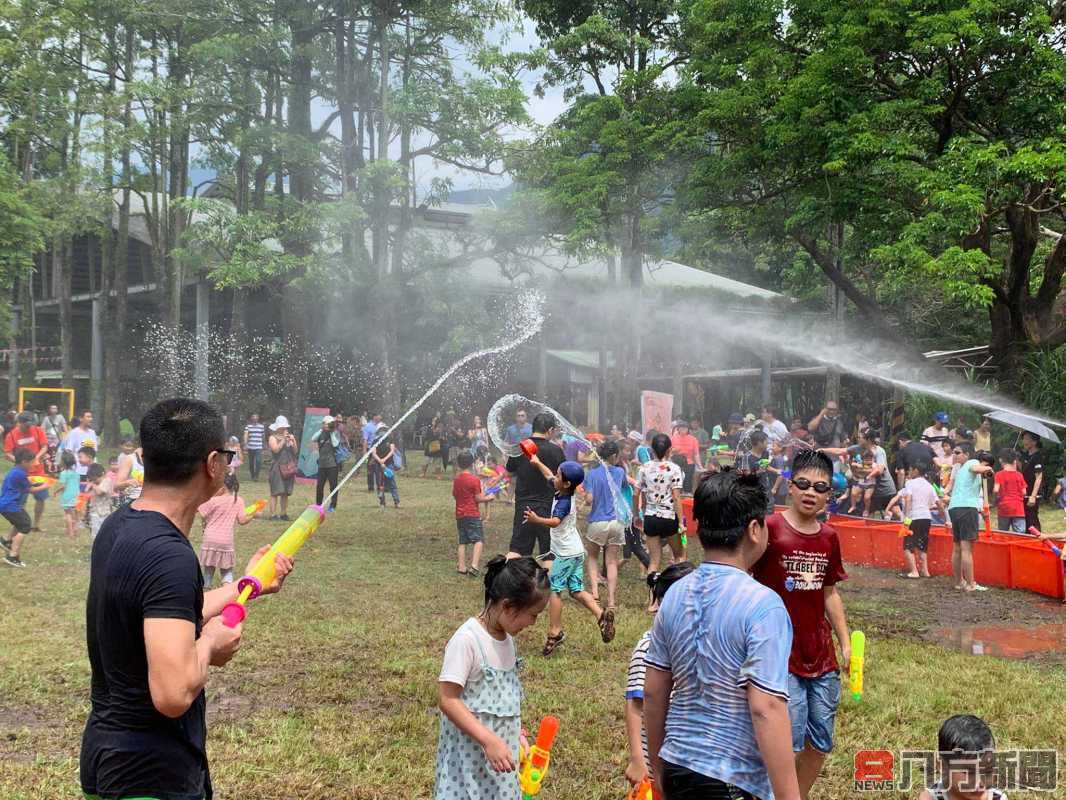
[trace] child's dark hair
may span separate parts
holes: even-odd
[[[460,469],[469,469],[473,464],[474,460],[472,454],[468,451],[461,451],[457,457],[457,464]]]
[[[754,430],[749,437],[749,443],[753,448],[765,443],[768,439],[766,433],[761,430]]]
[[[989,451],[980,451],[975,454],[975,458],[982,464],[989,466],[994,466],[994,456]]]
[[[15,464],[21,464],[31,462],[35,455],[29,450],[25,448],[18,448],[13,451],[12,457]]]
[[[955,448],[962,451],[968,457],[972,457],[974,453],[973,445],[969,442],[965,441],[959,441],[954,446]]]
[[[695,566],[690,562],[686,561],[670,565],[661,572],[649,573],[646,580],[652,595],[656,603],[661,603],[668,589],[681,579],[695,570]]]
[[[1017,462],[1018,456],[1017,452],[1009,448],[1005,448],[1000,451],[999,459],[1002,464],[1013,464]]]
[[[938,734],[938,751],[942,761],[950,763],[953,759],[962,760],[972,763],[974,759],[994,749],[995,741],[991,729],[984,720],[974,715],[965,714],[952,716],[941,725]]]
[[[548,572],[544,569],[530,556],[508,559],[501,555],[497,555],[486,564],[484,578],[486,607],[498,602],[508,603],[513,609],[520,610],[534,606],[548,589]]]
[[[60,464],[65,469],[70,469],[74,467],[77,462],[73,453],[67,450],[63,450],[60,456]]]
[[[698,524],[698,533],[701,544],[706,548],[736,549],[751,522],[756,519],[762,524],[770,499],[756,474],[747,475],[728,469],[720,473],[708,475],[695,490],[693,514]]]
[[[97,453],[96,449],[88,446],[82,446],[78,451],[79,455],[85,454],[91,459],[95,460]]]
[[[605,462],[619,453],[619,449],[618,445],[615,441],[609,440],[602,443],[597,449],[597,453],[600,459]]]
[[[224,485],[227,490],[232,493],[234,502],[236,502],[238,498],[239,486],[239,480],[236,474],[232,473],[227,473],[224,479]]]
[[[829,456],[819,450],[802,449],[795,454],[791,467],[791,474],[794,478],[799,472],[806,470],[813,470],[831,478],[833,474],[833,463]]]
[[[669,436],[663,433],[658,433],[651,439],[651,448],[658,460],[662,460],[672,447],[672,442]]]
[[[89,464],[86,474],[86,478],[89,480],[95,480],[103,477],[106,473],[104,466],[98,463]]]

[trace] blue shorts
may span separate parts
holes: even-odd
[[[549,575],[550,592],[560,594],[566,591],[576,593],[584,591],[584,555],[569,557],[556,557],[552,562]]]
[[[794,752],[802,752],[808,742],[817,751],[828,754],[833,750],[835,718],[841,695],[841,682],[839,673],[833,671],[814,678],[803,678],[789,673],[789,715],[791,723]]]
[[[457,518],[458,541],[460,545],[473,544],[483,542],[483,526],[481,517],[474,518]]]

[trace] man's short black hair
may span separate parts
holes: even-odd
[[[834,471],[832,459],[821,450],[807,449],[802,449],[795,454],[791,466],[791,474],[794,478],[803,470],[813,470],[831,479]]]
[[[545,434],[551,429],[557,426],[558,422],[553,414],[546,412],[542,412],[533,417],[532,424],[532,432]]]
[[[180,484],[188,481],[211,452],[225,446],[225,429],[222,417],[214,407],[205,402],[189,398],[174,398],[159,402],[146,413],[140,424],[140,432],[146,481],[157,483]]]
[[[693,514],[698,524],[698,533],[701,544],[706,548],[737,549],[751,521],[757,520],[762,524],[770,500],[757,475],[744,475],[731,470],[718,473],[709,473],[695,489]]]
[[[468,451],[461,451],[457,457],[457,464],[460,469],[469,469],[473,464],[474,460],[472,454]]]

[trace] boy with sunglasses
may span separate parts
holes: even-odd
[[[789,714],[801,796],[806,800],[826,758],[833,748],[835,716],[841,693],[840,669],[848,670],[850,659],[850,636],[842,601],[835,584],[847,578],[842,562],[840,545],[834,528],[819,521],[832,491],[833,463],[824,451],[802,450],[793,458],[789,488],[790,505],[784,512],[767,517],[768,543],[765,553],[752,569],[754,579],[778,593],[789,614],[794,631],[789,664]],[[832,639],[835,632],[843,656],[838,663]]]

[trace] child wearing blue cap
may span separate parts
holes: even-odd
[[[586,608],[596,617],[603,642],[608,643],[613,640],[615,632],[613,609],[603,610],[584,586],[584,569],[585,549],[577,527],[577,511],[572,497],[584,478],[583,466],[574,461],[563,461],[555,474],[533,454],[529,461],[539,469],[547,480],[554,482],[555,494],[549,518],[541,517],[528,507],[524,511],[524,521],[551,528],[550,551],[554,557],[550,569],[549,632],[543,651],[543,656],[550,656],[566,638],[562,625],[562,593],[567,590],[575,600]]]

